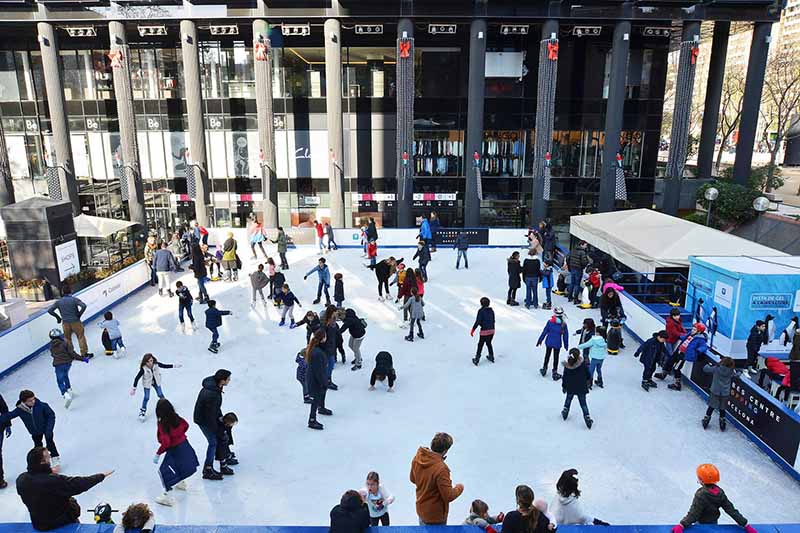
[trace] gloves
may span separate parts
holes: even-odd
[[[156,454],[153,458],[153,462],[154,464],[158,464],[160,459],[160,456]]]
[[[5,429],[5,437],[8,438],[11,436],[12,432],[11,428],[10,426]]]
[[[134,396],[136,392],[136,388],[132,386],[129,392],[130,396]]]
[[[748,524],[744,527],[745,532],[748,533],[757,533],[757,530],[752,526]],[[9,430],[7,431],[10,431],[10,427]]]
[[[498,523],[502,523],[504,520],[505,516],[503,512],[501,512],[501,513],[497,515],[496,520]]]
[[[496,531],[491,525],[487,525],[485,529],[486,533],[496,533]]]
[[[684,528],[682,525],[678,524],[679,525],[674,526],[671,530],[672,533],[682,533],[684,532]]]
[[[471,328],[470,333],[471,338],[473,335],[474,337],[475,328]]]

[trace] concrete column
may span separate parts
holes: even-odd
[[[121,22],[113,21],[109,23],[110,49],[112,53],[119,52],[118,63],[114,64],[113,80],[117,109],[123,164],[123,172],[119,179],[127,181],[128,204],[131,221],[146,226],[146,215],[138,154],[136,130],[136,122],[134,113],[130,71],[130,53],[126,38],[125,25]]]
[[[344,195],[343,139],[341,49],[341,29],[340,22],[335,19],[327,19],[324,24],[326,91],[326,105],[328,140],[328,152],[330,215],[332,227],[337,228],[345,227]]]
[[[7,146],[5,140],[5,136],[1,120],[0,123],[0,208],[15,203],[15,197],[11,173],[10,164],[7,151]]]
[[[190,163],[195,166],[195,177],[196,189],[195,210],[196,220],[203,226],[208,225],[209,196],[210,188],[206,153],[204,117],[203,113],[197,31],[195,23],[189,20],[182,20],[180,25],[186,100],[188,119],[190,147]]]
[[[704,109],[701,134],[698,152],[698,177],[707,178],[712,176],[718,124],[726,62],[727,50],[731,23],[727,21],[716,21],[714,27]]]
[[[72,203],[74,216],[78,216],[80,212],[77,183],[75,178],[70,139],[60,67],[59,50],[54,28],[50,23],[40,22],[37,26],[43,67],[54,146],[56,154],[56,161],[48,161],[49,166],[57,166],[62,199]]]
[[[739,130],[733,174],[734,181],[742,185],[746,185],[751,171],[752,158],[759,115],[759,110],[767,63],[772,22],[755,22],[754,26],[746,76]]]
[[[529,226],[534,227],[548,216],[548,204],[544,197],[544,186],[543,163],[534,162],[534,174],[532,182],[531,217]],[[535,132],[534,146],[548,147],[552,146],[552,128],[537,128]],[[558,38],[559,24],[557,20],[551,19],[545,21],[542,27],[540,48],[543,41],[551,39],[555,33],[556,40]],[[542,77],[546,75],[545,65],[539,64],[539,79],[538,87],[542,87]],[[533,157],[544,160],[544,154],[535,153]],[[537,94],[537,107],[541,108],[538,99],[543,96]],[[543,148],[545,155],[549,148]],[[536,124],[540,123],[538,115]],[[548,123],[552,126],[552,121]]]
[[[625,86],[630,43],[631,27],[630,21],[622,20],[615,24],[613,35],[610,74],[605,120],[605,140],[603,148],[602,167],[598,206],[598,212],[606,212],[613,211],[615,206],[616,162],[616,156],[620,149],[619,141],[623,123],[623,116],[625,97]]]
[[[480,201],[478,193],[478,171],[475,167],[473,157],[474,152],[482,153],[482,143],[484,132],[485,67],[485,63],[487,32],[487,25],[485,19],[476,19],[471,22],[470,33],[470,40],[467,115],[466,149],[464,155],[464,159],[466,167],[466,185],[464,223],[465,227],[476,227],[480,225]]]
[[[403,61],[411,62],[410,68],[402,71],[411,76],[411,83],[397,83],[396,95],[397,105],[396,117],[397,123],[396,133],[397,137],[397,152],[396,156],[398,173],[396,198],[397,212],[397,227],[415,227],[412,208],[413,198],[413,149],[414,91],[413,77],[414,47],[412,43],[408,58],[400,58],[398,53],[398,73],[397,80],[401,79],[400,73]],[[414,39],[414,25],[412,19],[404,18],[398,21],[398,39]],[[403,166],[402,155],[403,151],[408,152],[408,164]]]
[[[276,228],[278,224],[278,200],[274,126],[273,115],[272,74],[272,52],[269,37],[269,25],[265,20],[260,19],[253,21],[253,27],[255,66],[256,100],[263,198],[262,211],[262,222],[266,228]],[[259,53],[267,56],[259,58]]]

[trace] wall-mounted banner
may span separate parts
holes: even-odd
[[[792,293],[751,293],[749,308],[752,310],[783,310],[792,308]]]
[[[413,193],[413,201],[455,201],[457,198],[457,193]]]
[[[489,245],[489,229],[487,228],[468,229],[456,228],[444,228],[437,231],[435,237],[436,244],[447,245],[453,245],[458,235],[462,233],[467,234],[470,245]]]
[[[395,193],[352,193],[352,200],[355,201],[365,202],[376,201],[395,201],[396,197]]]

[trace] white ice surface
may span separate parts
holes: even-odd
[[[320,417],[326,428],[321,433],[306,428],[308,412],[295,377],[295,355],[305,342],[305,329],[278,328],[277,309],[249,308],[249,279],[254,263],[248,257],[238,284],[209,283],[209,291],[222,308],[234,311],[222,328],[222,349],[217,356],[206,351],[210,336],[204,328],[187,337],[177,327],[177,299],[161,298],[149,287],[115,308],[128,350],[126,359],[104,358],[96,325],[86,328],[96,357],[90,364],[74,363],[70,378],[79,396],[65,413],[48,355],[44,354],[0,382],[0,391],[11,406],[22,388],[30,388],[57,411],[56,440],[68,475],[86,475],[113,468],[116,474],[78,499],[84,509],[106,500],[120,510],[133,501],[149,501],[161,523],[323,525],[345,489],[362,487],[368,470],[376,470],[397,501],[389,510],[394,524],[416,524],[413,487],[408,480],[410,461],[419,445],[428,445],[435,431],[448,431],[456,441],[447,458],[454,482],[464,483],[465,493],[451,505],[450,524],[461,523],[473,498],[485,499],[493,513],[514,509],[514,486],[526,482],[541,497],[552,502],[555,482],[564,469],[575,467],[580,473],[583,505],[589,512],[615,524],[672,524],[683,516],[697,487],[693,470],[701,462],[716,462],[722,473],[722,486],[743,514],[756,523],[798,522],[799,486],[735,428],[719,433],[716,418],[708,432],[700,428],[705,404],[687,388],[678,394],[662,386],[647,394],[639,386],[642,365],[631,356],[636,347],[630,339],[621,355],[607,358],[604,369],[606,389],[592,391],[587,400],[596,425],[589,432],[583,424],[576,400],[568,422],[559,417],[564,397],[560,385],[538,375],[544,352],[533,345],[549,313],[505,306],[507,250],[469,250],[471,270],[454,270],[455,252],[445,248],[433,254],[426,294],[425,339],[405,343],[396,307],[377,301],[375,274],[364,268],[357,249],[327,255],[332,271],[344,273],[346,303],[370,321],[363,347],[365,369],[351,373],[350,364],[337,366],[333,377],[341,389],[327,393],[334,417]],[[150,350],[165,363],[182,363],[184,368],[162,370],[165,394],[192,426],[188,437],[202,463],[206,442],[191,418],[201,380],[221,367],[234,372],[224,395],[223,411],[236,411],[241,421],[235,430],[236,452],[241,462],[234,476],[217,483],[192,477],[188,494],[177,492],[177,506],[165,509],[152,501],[162,490],[152,457],[157,447],[153,396],[145,424],[137,420],[142,388],[133,399],[128,393],[142,354]],[[28,520],[13,484],[32,441],[17,420],[3,450],[8,488],[0,494],[0,522]],[[497,317],[496,364],[471,365],[477,339],[468,336],[481,296],[490,296]],[[317,262],[312,248],[290,251],[287,278],[303,305],[296,318],[312,306],[317,275],[303,283],[302,275]],[[375,355],[381,348],[392,352],[398,376],[395,394],[366,390]],[[554,296],[555,304],[567,306],[569,330],[577,330],[586,314],[599,318],[597,311],[583,312]],[[382,250],[405,258],[408,265],[414,250]],[[196,290],[189,270],[181,278]],[[206,306],[194,304],[199,321]]]

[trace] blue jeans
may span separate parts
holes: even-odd
[[[208,280],[208,278],[204,276],[197,279],[198,286],[200,298],[201,301],[210,299],[206,289],[205,284]]]
[[[590,364],[589,373],[590,371],[590,380],[594,380],[595,370],[597,371],[597,378],[599,382],[603,382],[602,372],[602,368],[604,360],[602,359],[591,359]]]
[[[56,378],[57,384],[62,396],[63,396],[65,392],[71,388],[69,377],[69,372],[71,367],[71,363],[66,363],[54,367]]]
[[[110,339],[111,345],[112,350],[116,351],[117,350],[121,347],[125,347],[122,337],[119,338],[114,338]]]
[[[213,466],[217,445],[217,437],[216,433],[203,426],[199,426],[208,443],[204,464],[204,468],[213,468]]]
[[[212,344],[217,343],[218,343],[219,337],[218,327],[207,327],[212,334],[211,344],[212,342]]]
[[[525,277],[524,280],[526,287],[526,293],[525,306],[538,306],[538,278],[532,277]]]
[[[317,295],[317,299],[319,300],[324,289],[324,292],[326,297],[326,301],[329,302],[330,298],[329,294],[328,287],[324,282],[320,281],[318,285]]]
[[[151,276],[150,281],[151,285],[156,285],[157,283],[157,276],[156,272],[155,265],[154,263],[150,265],[150,268]]]
[[[546,302],[547,304],[551,304],[551,294],[552,288],[550,287],[546,287],[544,288],[546,297]]]
[[[144,388],[144,395],[141,407],[141,411],[146,411],[150,396],[150,388]],[[159,399],[164,397],[162,390],[160,386],[154,383],[153,386]]]
[[[427,264],[425,265],[420,264],[419,267],[424,282],[428,282],[427,268]]]
[[[467,250],[457,250],[457,255],[456,268],[459,268],[461,259],[463,257],[466,269],[467,267],[468,269],[468,263]]]
[[[370,257],[370,266],[373,266],[373,268],[376,264],[376,257]]]
[[[579,270],[570,270],[570,285],[568,295],[569,298],[576,299],[580,299],[581,295],[581,286],[582,270],[578,269]]]
[[[589,416],[589,412],[585,394],[576,394],[567,393],[566,400],[564,405],[564,409],[569,410],[574,397],[577,396],[584,416]]]
[[[192,306],[191,302],[189,303],[185,303],[179,302],[179,309],[178,311],[180,324],[184,324],[184,309],[187,315],[191,322],[194,322],[194,318],[192,312]]]

